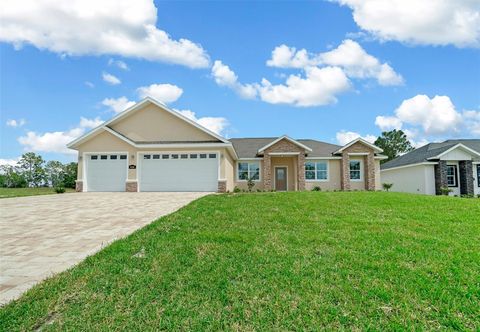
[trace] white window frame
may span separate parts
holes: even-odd
[[[458,178],[457,180],[458,169],[457,165],[447,165],[447,170],[450,166],[451,167],[455,170],[454,171],[453,175],[448,175],[448,170],[447,173],[447,177],[446,175],[447,181],[447,185],[448,187],[457,188],[458,186]],[[454,181],[454,184],[452,185],[448,184],[448,179],[449,177],[453,177]]]
[[[238,160],[236,164],[236,171],[235,169],[236,175],[236,181],[239,182],[246,182],[249,180],[241,179],[239,177],[239,164],[242,163],[247,163],[248,165],[248,175],[250,175],[250,165],[248,164],[253,164],[253,163],[257,164],[258,162],[259,170],[259,179],[257,180],[252,180],[255,182],[261,182],[262,178],[262,169],[261,165],[260,160]]]
[[[363,161],[359,159],[350,159],[349,162],[349,177],[350,181],[355,182],[362,182],[363,180]],[[351,174],[352,170],[351,169],[351,162],[358,162],[360,166],[360,168],[358,172],[360,172],[360,178],[358,179],[352,179]]]
[[[308,182],[328,182],[329,180],[329,161],[327,160],[319,160],[307,159],[306,161],[305,159],[305,164],[308,162],[314,163],[315,167],[315,170],[310,170],[315,172],[315,179],[307,179],[306,174],[307,170],[305,168],[305,181]],[[317,163],[324,163],[326,164],[326,168],[327,178],[325,179],[317,179]]]

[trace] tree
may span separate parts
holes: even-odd
[[[43,168],[44,162],[43,158],[39,155],[37,155],[33,152],[29,152],[24,154],[23,154],[19,162],[18,161],[19,168],[24,177],[27,182],[28,186],[32,186],[37,187],[43,183],[45,179],[45,172]]]
[[[379,147],[383,149],[383,154],[389,158],[381,161],[382,163],[393,159],[400,155],[410,151],[414,149],[411,144],[406,135],[402,130],[398,130],[394,129],[394,130],[386,132],[382,132],[382,136],[378,137],[374,144]]]
[[[22,173],[20,172],[19,172],[18,168],[10,165],[4,165],[0,166],[0,172],[2,179],[2,184],[1,182],[2,187],[13,188],[22,188],[27,186],[27,182]]]
[[[75,162],[71,162],[71,163],[64,165],[63,184],[66,188],[75,188],[75,181],[77,178],[77,163]]]
[[[60,186],[64,186],[65,167],[61,162],[53,160],[46,162],[45,169],[45,171],[46,179],[49,185],[53,187]]]

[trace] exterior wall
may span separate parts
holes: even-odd
[[[271,156],[271,164],[272,184],[272,188],[275,189],[275,167],[283,166],[287,167],[287,191],[293,191],[297,190],[297,156],[289,157],[275,157]]]
[[[326,160],[328,163],[328,181],[316,181],[306,180],[305,187],[306,190],[312,190],[316,186],[320,187],[323,191],[328,190],[341,190],[341,160],[331,160]],[[306,161],[325,161],[323,160],[310,160],[306,157]]]
[[[217,140],[208,134],[179,118],[166,111],[159,110],[158,106],[150,104],[128,116],[112,126],[113,129],[134,141],[213,141]]]
[[[238,180],[238,174],[237,176],[238,169],[237,162],[241,162],[242,161],[238,161],[233,163],[233,168],[234,188],[235,186],[243,190],[247,190],[248,189],[247,185],[247,181],[242,181]],[[255,191],[258,189],[262,190],[264,189],[263,178],[263,160],[257,159],[259,160],[245,160],[245,162],[250,161],[256,161],[260,162],[260,177],[259,181],[254,181],[255,184],[252,190]]]
[[[375,167],[375,190],[381,190],[383,189],[382,184],[381,177],[380,164],[380,160],[376,160],[374,161]]]
[[[441,194],[441,188],[443,187],[447,187],[447,170],[446,165],[447,165],[446,161],[442,160],[440,160],[436,166],[435,164],[435,182],[436,194],[439,195]]]
[[[472,155],[463,151],[459,148],[457,148],[447,153],[440,158],[440,160],[453,161],[468,160],[472,160]]]
[[[366,188],[366,179],[368,170],[367,169],[367,164],[364,157],[360,156],[350,156],[349,160],[359,160],[361,163],[361,179],[359,180],[350,180],[349,178],[350,184],[350,190],[365,190]],[[348,175],[349,177],[349,173],[348,171]]]
[[[223,168],[225,172],[224,174],[224,178],[226,181],[226,190],[229,191],[233,191],[233,190],[235,186],[235,171],[236,164],[232,156],[227,152],[228,153],[225,153],[224,167]]]
[[[433,165],[418,165],[414,166],[381,171],[381,179],[382,183],[394,183],[391,191],[398,192],[403,192],[432,195],[435,195],[434,169]]]
[[[472,161],[468,160],[469,161],[465,160],[463,161],[459,161],[459,166],[458,170],[460,190],[460,194],[474,195],[474,187],[473,168]]]
[[[344,190],[375,190],[378,186],[376,181],[377,177],[375,172],[376,168],[374,156],[374,150],[370,147],[360,142],[357,142],[346,149],[342,151],[341,178],[341,188]],[[362,181],[351,181],[350,178],[349,164],[350,160],[362,160]],[[365,156],[359,156],[349,155],[357,153],[369,153]]]

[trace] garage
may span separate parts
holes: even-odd
[[[179,191],[202,192],[216,192],[218,188],[218,153],[197,153],[199,152],[191,153],[183,152],[181,153],[145,153],[139,155],[139,191],[169,191],[174,192]]]
[[[87,191],[92,192],[102,192],[125,191],[125,188],[127,176],[127,154],[111,153],[107,154],[91,154],[86,156],[86,179]]]

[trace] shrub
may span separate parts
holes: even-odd
[[[65,193],[65,188],[63,187],[55,187],[55,189],[54,189],[57,194]]]
[[[240,193],[241,191],[241,189],[237,186],[235,186],[233,190],[234,193]]]
[[[454,191],[451,188],[447,187],[441,187],[440,190],[441,194],[444,195],[450,195],[448,194]]]
[[[314,186],[312,190],[313,191],[321,191],[321,190],[320,186]]]
[[[253,177],[252,177],[248,179],[247,184],[248,190],[250,193],[255,185],[255,182],[253,181]]]
[[[388,192],[393,186],[393,183],[382,183],[382,186],[384,190]]]

